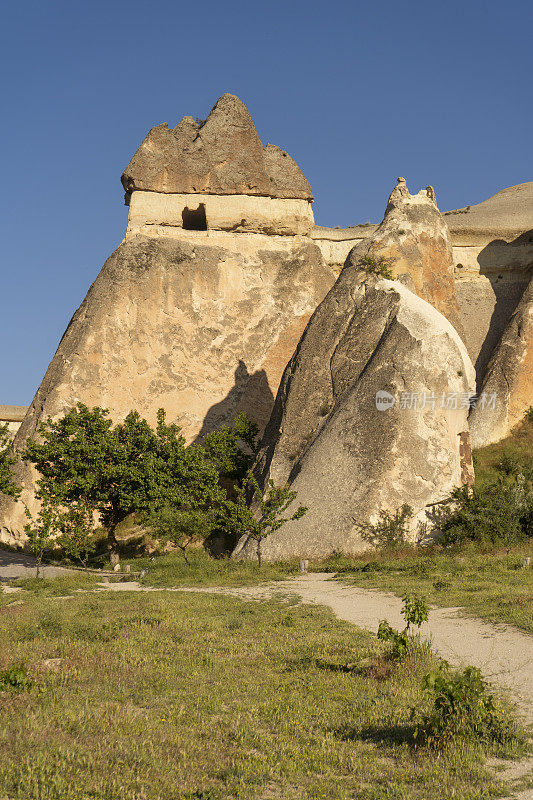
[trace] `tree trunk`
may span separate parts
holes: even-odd
[[[258,562],[258,566],[261,567],[261,540],[258,540],[257,543],[257,552]]]
[[[109,557],[111,565],[113,566],[119,563],[120,556],[119,555],[119,547],[118,542],[115,535],[116,523],[110,523],[108,530],[107,540]]]

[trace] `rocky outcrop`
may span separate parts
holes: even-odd
[[[333,277],[314,244],[285,237],[272,240],[262,236],[220,234],[218,238],[189,241],[136,236],[125,241],[108,259],[70,323],[14,442],[19,451],[27,437],[35,434],[40,420],[61,415],[78,402],[108,408],[114,420],[122,419],[133,408],[154,424],[158,407],[166,408],[168,419],[181,425],[188,442],[233,419],[241,408],[263,429],[270,415],[281,376],[309,318],[330,287]],[[0,515],[12,541],[23,517],[12,508]],[[23,481],[31,488],[33,477],[27,473]]]
[[[259,480],[265,487],[269,478],[298,492],[295,504],[309,507],[304,518],[290,522],[263,542],[263,558],[324,557],[336,550],[353,554],[365,548],[356,524],[376,520],[380,510],[395,511],[405,502],[414,509],[413,527],[425,521],[434,504],[442,499],[456,486],[473,478],[467,421],[469,395],[474,391],[474,370],[459,335],[445,317],[399,282],[367,275],[349,263],[312,317],[283,376],[272,417],[269,421],[256,467]],[[255,558],[252,542],[240,541],[236,557]]]
[[[522,421],[527,410],[533,406],[533,280],[532,278],[491,359],[476,405],[471,414],[470,423],[473,447],[481,447],[500,440],[509,434],[513,427]]]
[[[462,330],[454,285],[452,248],[447,226],[437,207],[434,191],[431,186],[415,195],[410,195],[404,178],[399,178],[397,185],[390,195],[384,218],[371,237],[357,244],[348,255],[347,263],[358,267],[367,260],[386,263],[394,277],[409,276],[409,284],[415,292],[445,315],[460,334]]]
[[[134,155],[122,176],[122,183],[127,193],[138,190],[183,194],[196,193],[226,195],[240,194],[312,200],[311,188],[296,163],[286,152],[272,145],[263,147],[248,110],[239,98],[225,93],[214,106],[205,122],[199,122],[185,116],[173,130],[165,123],[152,128]]]

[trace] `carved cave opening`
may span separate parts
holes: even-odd
[[[182,227],[186,230],[190,230],[207,231],[207,224],[205,204],[201,202],[196,210],[185,207],[182,212]]]

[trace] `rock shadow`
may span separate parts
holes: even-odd
[[[510,242],[499,239],[491,241],[479,254],[480,275],[484,276],[489,280],[495,296],[495,304],[491,318],[488,331],[475,363],[476,376],[478,389],[480,388],[490,359],[527,286],[533,270],[533,230],[529,230]],[[514,273],[516,280],[509,280],[508,272]]]
[[[201,443],[206,434],[224,425],[232,423],[239,412],[243,411],[249,419],[257,424],[261,434],[271,414],[274,403],[274,396],[271,390],[265,370],[262,369],[250,374],[244,360],[239,360],[234,375],[234,385],[224,399],[210,407],[203,421],[201,429],[194,441],[196,443]]]

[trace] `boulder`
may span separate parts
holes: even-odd
[[[122,183],[127,193],[137,190],[184,194],[192,193],[228,195],[238,194],[312,200],[311,188],[298,166],[288,154],[273,145],[263,147],[248,110],[239,98],[225,93],[216,103],[204,123],[185,116],[173,130],[165,123],[152,128],[134,155],[122,176]]]
[[[369,239],[361,241],[349,253],[347,263],[358,267],[364,260],[381,261],[387,264],[394,278],[410,275],[408,282],[414,292],[430,303],[447,318],[462,336],[463,332],[455,290],[452,247],[447,225],[437,206],[434,189],[430,187],[411,196],[403,178],[398,178],[398,183],[390,195],[383,220]]]
[[[327,557],[333,552],[356,553],[365,548],[357,523],[376,522],[381,509],[394,512],[407,502],[413,509],[412,533],[428,519],[434,506],[456,486],[473,479],[467,420],[470,396],[474,391],[474,369],[459,334],[442,314],[399,282],[368,275],[349,262],[333,287],[313,315],[284,374],[255,468],[260,484],[265,488],[269,479],[298,492],[289,514],[300,504],[309,507],[305,517],[291,522],[262,542],[264,559]],[[255,558],[255,543],[241,539],[234,557]]]
[[[287,237],[276,239],[244,233],[235,236],[227,234],[192,241],[131,236],[109,257],[71,321],[13,443],[20,452],[27,437],[35,436],[40,420],[64,414],[78,402],[108,408],[115,422],[124,418],[133,408],[151,423],[155,425],[157,408],[164,407],[168,419],[181,425],[186,439],[191,442],[219,425],[231,422],[241,408],[263,429],[270,415],[281,376],[309,318],[333,282],[333,273],[323,262],[319,249],[309,241]],[[24,517],[7,500],[0,512],[0,524],[11,532],[3,537],[13,543]],[[29,492],[23,498],[29,502],[34,478],[29,472],[20,475]]]
[[[498,344],[489,363],[476,405],[470,416],[470,425],[473,447],[481,447],[500,440],[507,436],[515,425],[522,421],[527,410],[533,406],[533,278],[527,287]]]

